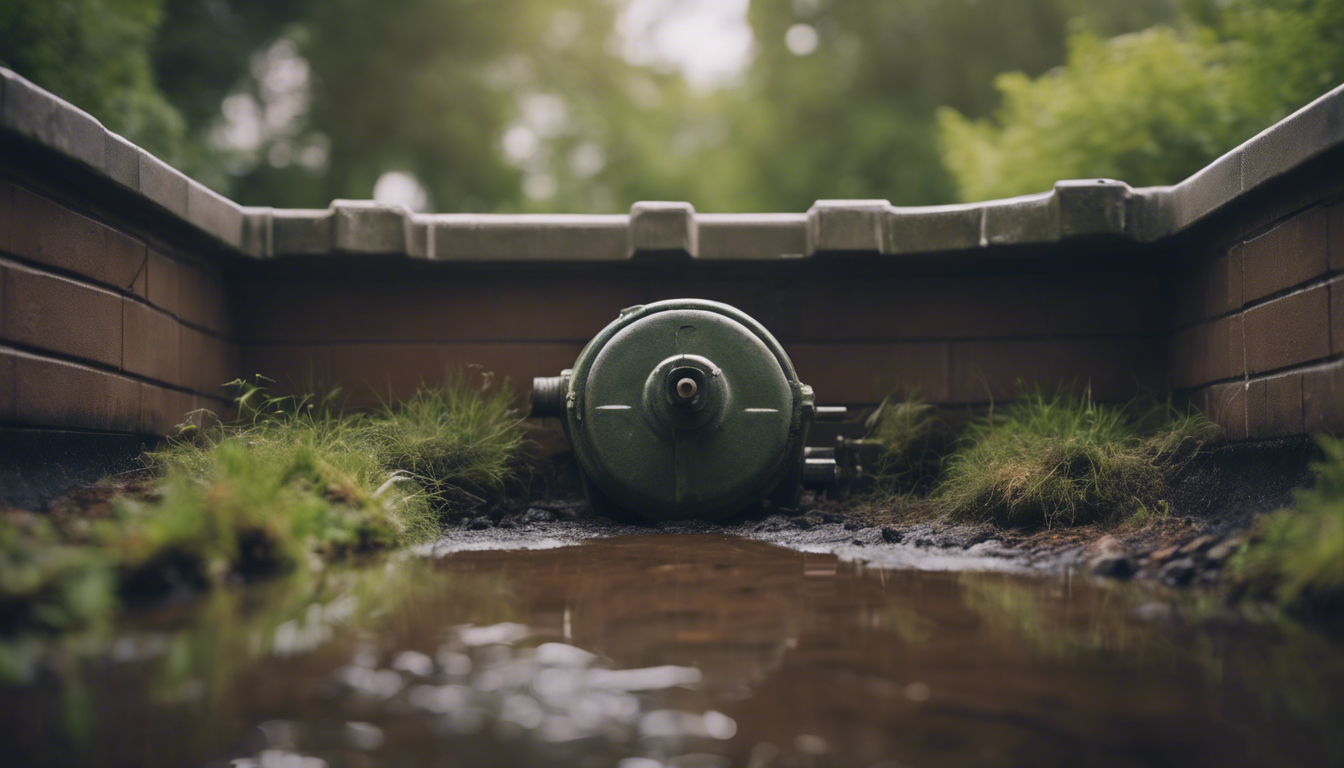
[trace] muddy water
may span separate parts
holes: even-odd
[[[4,668],[28,682],[0,689],[0,764],[318,766],[758,766],[1329,765],[1344,758],[1344,650],[1307,630],[1224,615],[1214,602],[1189,595],[1172,604],[1159,595],[1075,578],[879,569],[742,539],[703,535],[646,535],[526,551],[468,551],[298,579],[144,612],[103,636],[4,647]]]

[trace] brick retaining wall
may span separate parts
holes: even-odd
[[[584,343],[628,305],[693,296],[728,302],[755,316],[777,335],[822,403],[868,405],[893,392],[911,393],[950,407],[1010,398],[1021,383],[1089,385],[1098,399],[1124,400],[1143,393],[1186,395],[1240,440],[1344,429],[1344,88],[1330,93],[1175,187],[1137,189],[1109,180],[1068,181],[1041,195],[963,206],[900,208],[883,201],[820,201],[806,214],[700,215],[685,203],[637,203],[628,216],[512,216],[422,215],[362,202],[338,201],[325,211],[237,207],[121,139],[69,105],[0,69],[0,425],[164,435],[191,410],[227,411],[226,380],[262,373],[283,393],[340,386],[353,407],[401,398],[455,370],[488,371],[521,385],[569,366]]]

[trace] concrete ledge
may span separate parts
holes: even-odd
[[[1336,88],[1175,186],[1132,189],[1121,181],[1095,179],[1059,181],[1050,192],[968,205],[896,208],[884,200],[820,200],[805,214],[699,214],[686,202],[636,202],[626,216],[417,214],[367,201],[335,201],[325,210],[246,209],[198,184],[156,158],[106,130],[94,118],[8,70],[0,69],[0,141],[32,141],[106,176],[128,192],[176,216],[242,255],[259,259],[291,256],[350,255],[393,255],[437,261],[520,261],[605,262],[627,260],[640,253],[672,253],[703,260],[758,260],[804,258],[821,253],[866,253],[890,256],[930,253],[972,253],[1009,246],[1050,244],[1073,239],[1107,238],[1142,243],[1173,236],[1252,190],[1344,144],[1344,86]]]

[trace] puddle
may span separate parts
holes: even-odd
[[[889,570],[730,536],[657,534],[619,537],[523,551],[462,550],[232,592],[140,614],[105,637],[3,647],[5,668],[29,681],[0,689],[0,752],[6,765],[182,765],[291,767],[395,765],[496,766],[763,766],[1322,765],[1344,761],[1344,652],[1306,629],[1245,622],[1186,594],[1176,606],[1130,586],[1002,573]]]

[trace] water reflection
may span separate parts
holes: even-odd
[[[0,753],[18,756],[18,764],[192,764],[256,766],[383,765],[785,766],[880,765],[1229,765],[1328,764],[1344,757],[1334,725],[1344,713],[1344,655],[1336,644],[1293,626],[1247,623],[1213,604],[1173,606],[1146,592],[1077,580],[879,570],[745,540],[706,536],[658,535],[599,540],[572,547],[521,552],[476,551],[317,578],[310,584],[222,594],[201,605],[167,607],[100,641],[94,654],[41,647],[29,685],[0,690],[0,714],[12,725],[0,734]],[[71,742],[72,719],[85,740]]]

